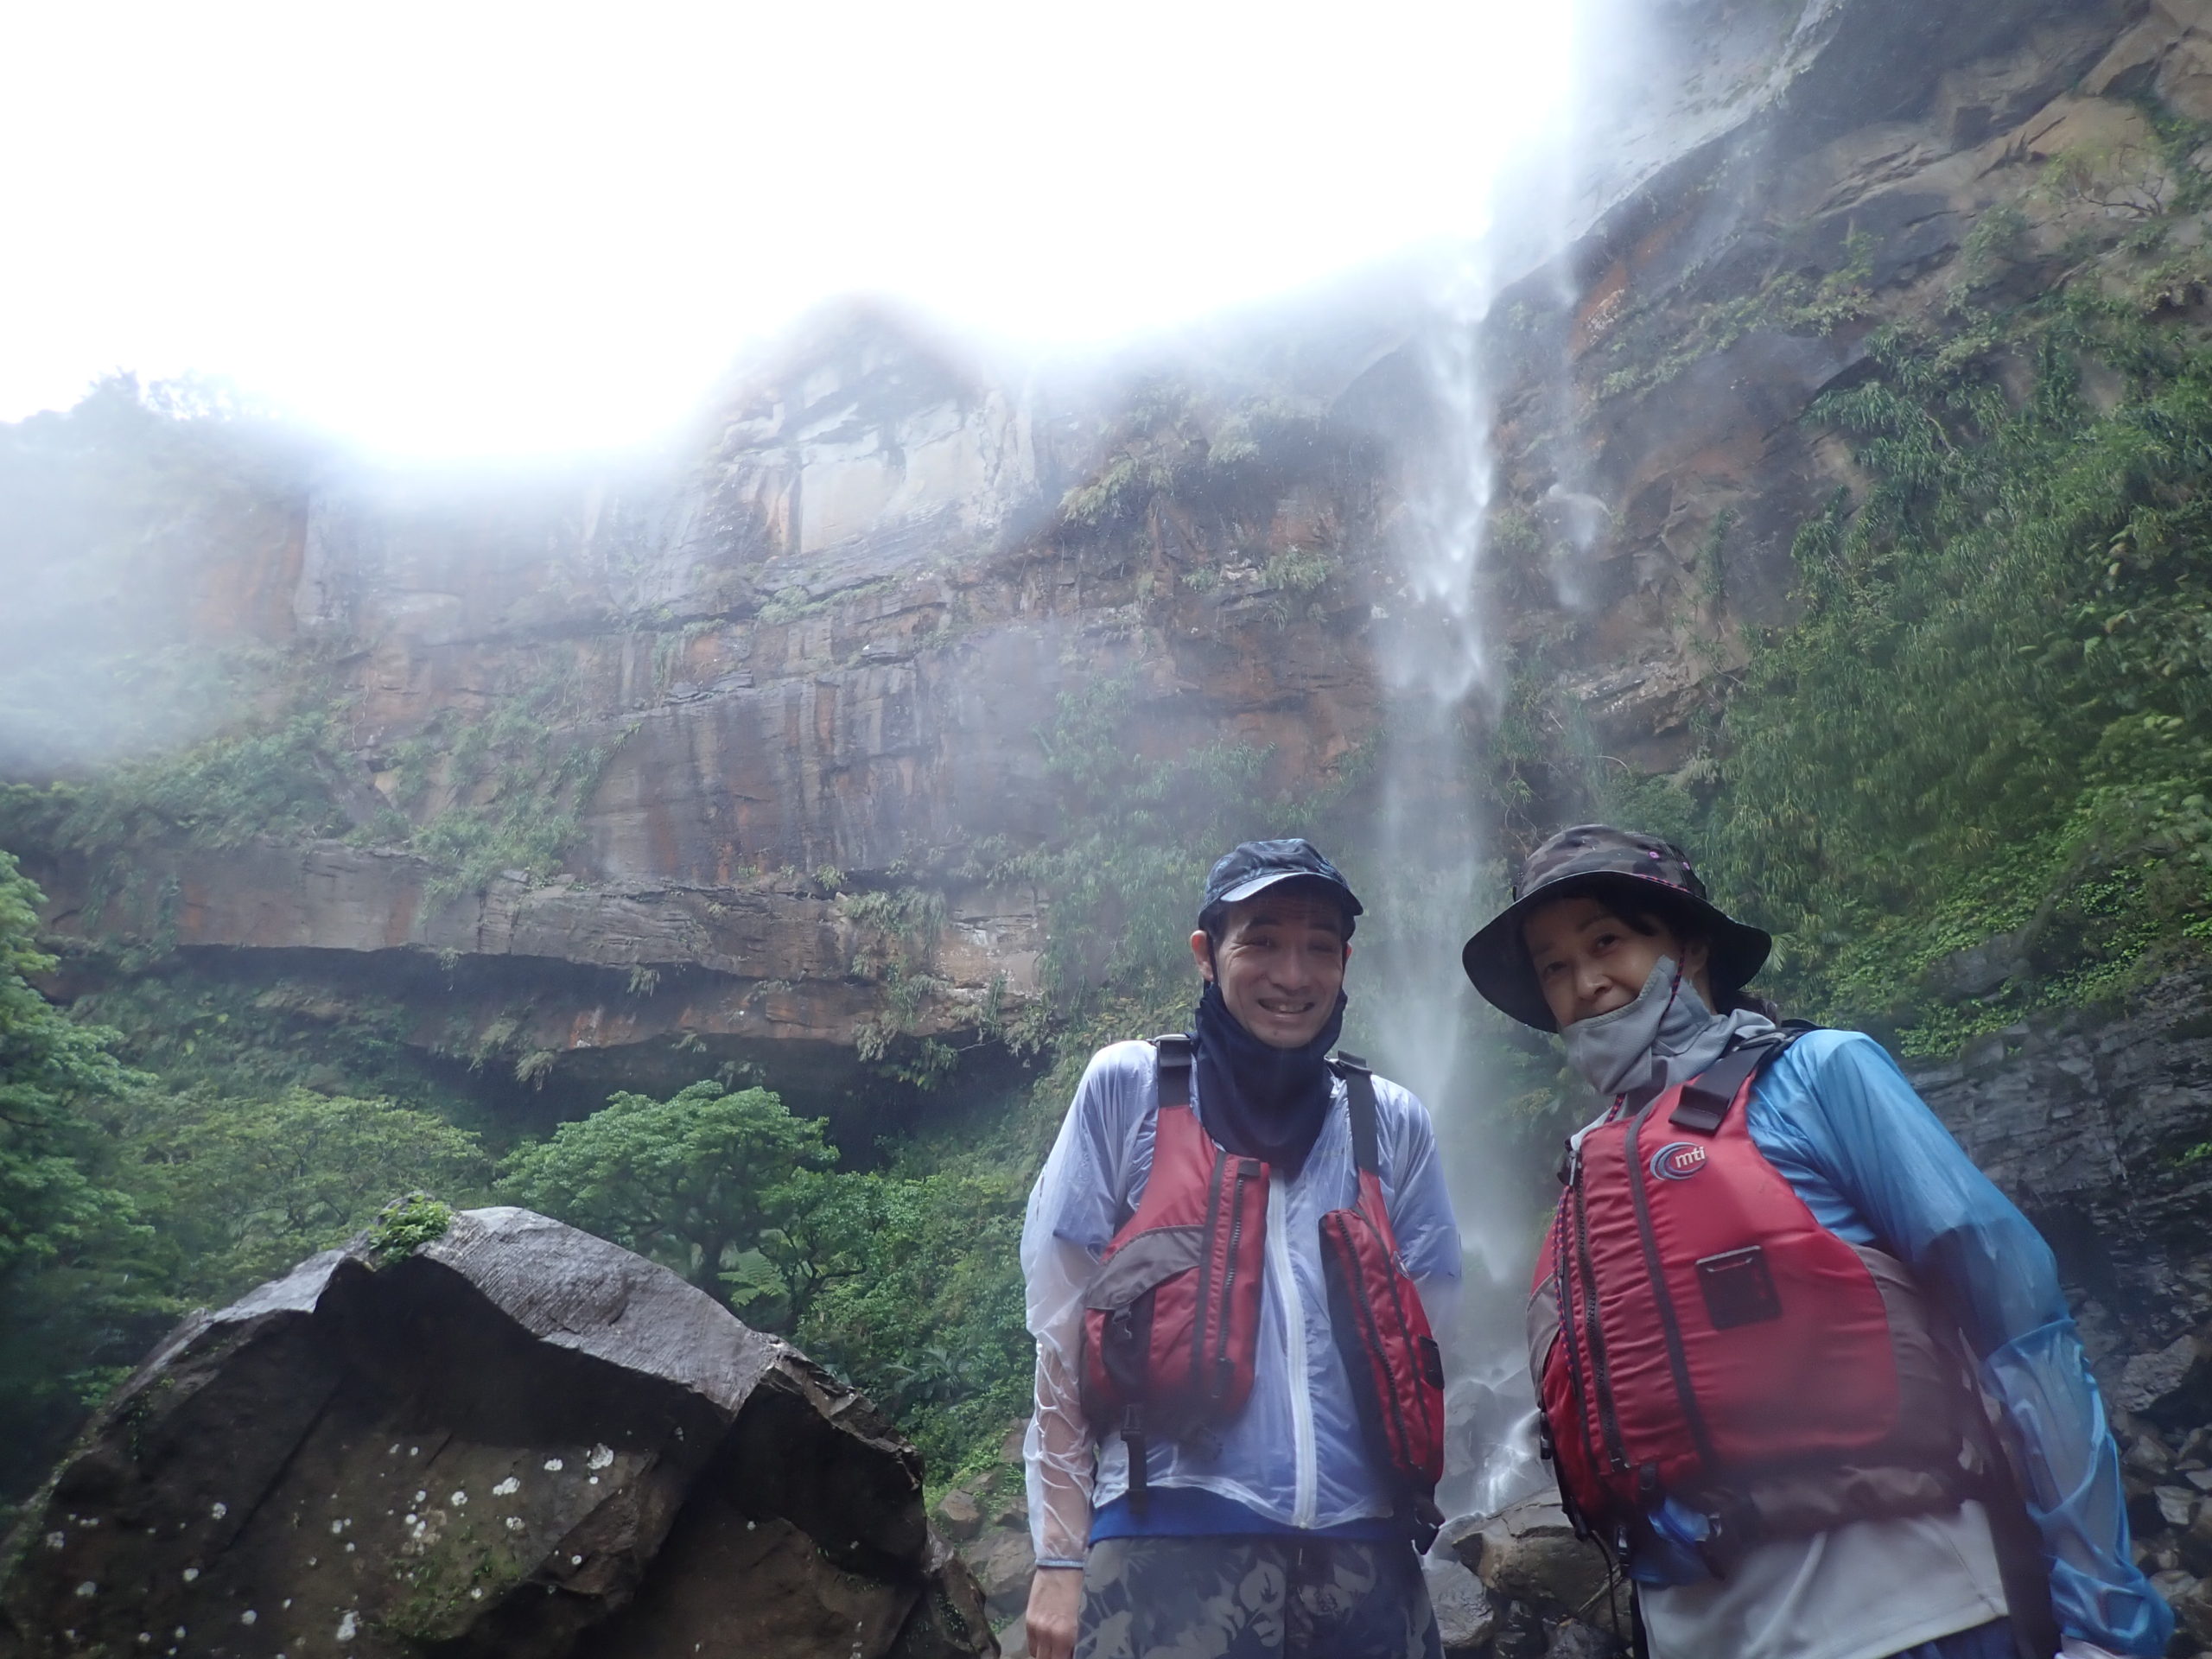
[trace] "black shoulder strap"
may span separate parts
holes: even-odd
[[[1678,1104],[1668,1120],[1671,1126],[1708,1135],[1718,1131],[1744,1084],[1779,1055],[1810,1027],[1794,1021],[1783,1027],[1748,1039],[1729,1048],[1713,1064],[1683,1088]]]
[[[1346,1084],[1355,1168],[1380,1175],[1377,1108],[1371,1070],[1363,1058],[1339,1050],[1331,1062],[1332,1068]]]
[[[1193,1060],[1193,1044],[1188,1033],[1176,1033],[1164,1034],[1151,1039],[1157,1052],[1159,1084],[1159,1104],[1163,1108],[1190,1105],[1191,1098],[1191,1075]]]

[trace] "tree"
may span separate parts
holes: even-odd
[[[995,1446],[1007,1422],[1026,1409],[1035,1364],[1017,1257],[1026,1181],[978,1158],[955,1160],[963,1166],[917,1174],[843,1173],[810,1218],[819,1250],[795,1330],[809,1355],[842,1371],[893,1413],[939,1477],[955,1473],[984,1446]]]
[[[700,1082],[664,1102],[622,1092],[588,1118],[563,1125],[550,1139],[518,1148],[501,1166],[501,1187],[516,1200],[658,1260],[710,1294],[728,1300],[731,1272],[744,1275],[736,1258],[753,1251],[772,1262],[785,1230],[807,1209],[810,1197],[803,1175],[833,1165],[837,1155],[823,1139],[822,1121],[793,1118],[773,1092],[756,1088],[730,1094],[715,1082]],[[758,1294],[755,1275],[745,1281]]]
[[[35,945],[40,894],[10,854],[0,852],[0,1490],[12,1489],[41,1467],[83,1406],[147,1339],[149,1318],[165,1317],[168,1307],[143,1265],[152,1236],[130,1198],[112,1179],[112,1153],[87,1109],[118,1096],[137,1081],[109,1052],[111,1033],[75,1025],[42,997],[30,981],[56,964]]]
[[[326,1096],[296,1086],[273,1099],[224,1098],[206,1091],[134,1101],[125,1176],[173,1255],[175,1287],[183,1296],[223,1301],[315,1253],[343,1243],[391,1199],[418,1188],[465,1199],[482,1189],[491,1168],[478,1137],[431,1114],[380,1099]]]

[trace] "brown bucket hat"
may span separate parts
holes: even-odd
[[[1625,899],[1690,915],[1709,942],[1711,970],[1716,984],[1738,989],[1758,971],[1771,950],[1771,935],[1730,917],[1710,901],[1706,887],[1681,849],[1653,836],[1602,824],[1583,824],[1558,831],[1528,856],[1515,883],[1513,902],[1465,943],[1461,957],[1467,976],[1484,998],[1517,1020],[1542,1031],[1556,1031],[1557,1026],[1539,987],[1522,937],[1522,924],[1536,906],[1583,893],[1612,893]]]

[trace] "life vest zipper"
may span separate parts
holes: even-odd
[[[1385,1249],[1384,1253],[1392,1270],[1388,1276],[1390,1298],[1399,1329],[1405,1330],[1410,1326],[1400,1290],[1399,1274],[1402,1270],[1394,1253]],[[1363,1200],[1371,1190],[1378,1206],[1382,1206],[1379,1177],[1371,1179],[1363,1176],[1361,1179],[1361,1196]],[[1435,1426],[1426,1410],[1427,1395],[1421,1395],[1424,1433],[1433,1440]],[[1394,1411],[1399,1413],[1402,1427],[1402,1405],[1399,1390],[1394,1386],[1390,1390]],[[1376,1232],[1379,1244],[1382,1241],[1381,1231],[1369,1221],[1370,1230]],[[1368,1220],[1363,1204],[1361,1213],[1363,1220]],[[1375,1346],[1379,1352],[1382,1346],[1379,1339]],[[1418,1354],[1414,1361],[1418,1364]]]
[[[1230,1197],[1230,1215],[1226,1266],[1222,1284],[1219,1340],[1215,1363],[1213,1393],[1217,1399],[1224,1394],[1234,1374],[1234,1363],[1229,1353],[1233,1325],[1231,1309],[1240,1255],[1246,1185],[1255,1178],[1258,1166],[1255,1160],[1239,1158]]]
[[[1679,1316],[1669,1288],[1652,1221],[1638,1137],[1647,1114],[1640,1113],[1630,1122],[1624,1141],[1625,1169],[1648,1278],[1661,1322],[1672,1380],[1701,1466],[1710,1471],[1719,1462],[1690,1377]]]
[[[1626,1471],[1630,1466],[1618,1421],[1601,1323],[1593,1258],[1590,1250],[1586,1201],[1579,1162],[1570,1193],[1575,1214],[1577,1255],[1582,1275],[1581,1301],[1594,1390],[1608,1454],[1616,1471]]]
[[[1575,1407],[1576,1424],[1588,1467],[1595,1470],[1599,1459],[1589,1430],[1590,1391],[1586,1385],[1577,1334],[1571,1247],[1567,1222],[1572,1195],[1563,1193],[1553,1221],[1553,1294],[1560,1328],[1554,1340],[1561,1344]]]
[[[1209,1289],[1221,1212],[1222,1185],[1230,1162],[1229,1154],[1217,1147],[1213,1170],[1210,1179],[1205,1237],[1198,1266],[1190,1364],[1190,1385],[1194,1393],[1205,1388],[1205,1357],[1209,1344],[1208,1311],[1211,1305]],[[1223,1307],[1218,1322],[1222,1342],[1225,1347],[1230,1330],[1226,1307]]]

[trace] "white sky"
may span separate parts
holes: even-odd
[[[445,455],[629,442],[680,417],[739,347],[830,294],[899,294],[960,327],[1040,345],[1100,341],[1294,288],[1414,243],[1476,232],[1496,156],[1539,120],[1567,73],[1565,0],[1370,0],[1259,4],[1243,0],[938,0],[938,3],[346,3],[22,0],[0,15],[0,421],[69,404],[102,372],[211,372],[370,447]]]

